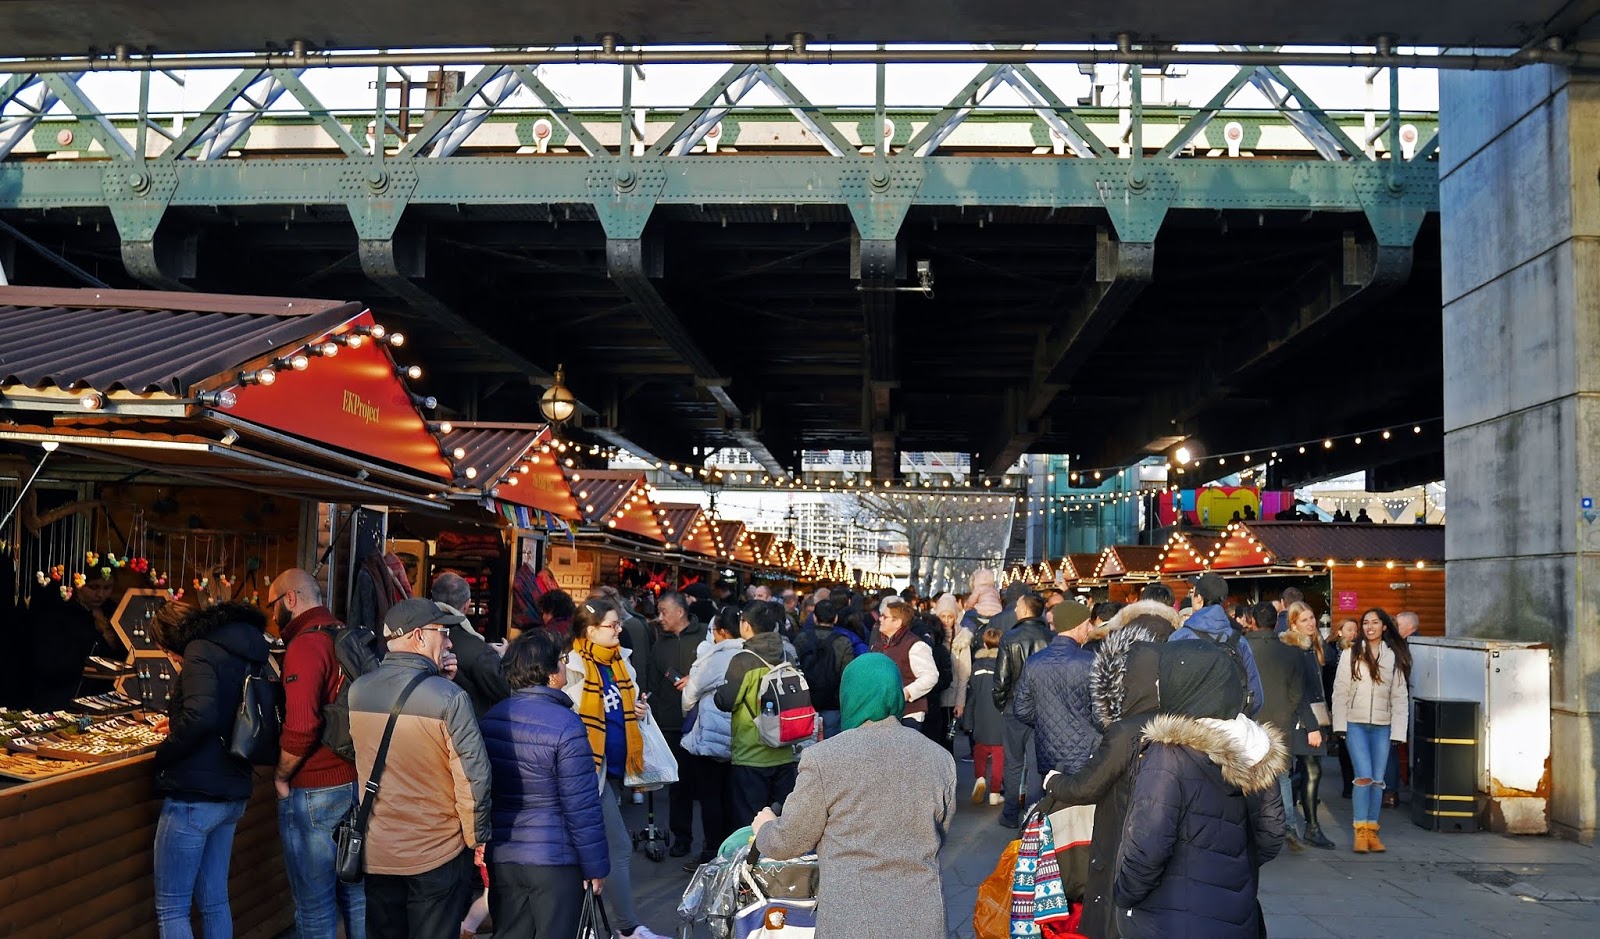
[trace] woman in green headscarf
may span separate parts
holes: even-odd
[[[905,706],[901,673],[894,662],[884,654],[870,653],[855,658],[843,672],[840,689],[843,732],[803,751],[796,785],[779,818],[768,807],[754,818],[755,846],[764,857],[789,858],[816,851],[819,865],[817,935],[834,939],[877,939],[885,935],[926,937],[947,935],[939,858],[955,805],[955,766],[951,755],[918,731],[899,723]]]

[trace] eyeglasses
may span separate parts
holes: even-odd
[[[449,634],[449,628],[442,626],[423,626],[417,628],[421,631],[434,631],[444,635]]]

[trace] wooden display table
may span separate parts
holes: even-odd
[[[13,939],[116,939],[157,936],[153,878],[153,844],[162,801],[153,791],[152,755],[147,754],[49,780],[0,787],[0,857],[4,858],[5,875],[0,878],[0,935]],[[271,939],[292,926],[293,908],[285,873],[270,774],[258,770],[255,792],[237,829],[230,872],[230,901],[238,939]]]

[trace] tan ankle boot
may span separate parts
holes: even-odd
[[[1373,822],[1366,825],[1367,843],[1367,847],[1370,852],[1377,853],[1382,853],[1386,851],[1386,847],[1379,839],[1378,835],[1379,827],[1378,823]]]
[[[1367,823],[1357,822],[1353,824],[1353,853],[1368,853],[1369,849],[1367,835]]]

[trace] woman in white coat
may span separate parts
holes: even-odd
[[[1385,773],[1391,742],[1406,743],[1409,728],[1410,702],[1408,683],[1385,633],[1398,636],[1393,619],[1383,609],[1373,608],[1363,613],[1360,638],[1342,653],[1334,683],[1332,713],[1334,732],[1343,737],[1355,774],[1352,807],[1355,853],[1380,852],[1387,850],[1378,836]]]
[[[566,691],[587,732],[599,779],[611,872],[605,883],[605,899],[614,923],[625,939],[664,939],[660,935],[639,924],[634,907],[631,885],[632,840],[618,806],[625,775],[643,769],[643,746],[638,723],[649,711],[643,697],[637,694],[638,677],[630,660],[631,652],[621,647],[622,617],[617,607],[604,599],[590,599],[579,604],[572,622],[573,646],[565,661]]]

